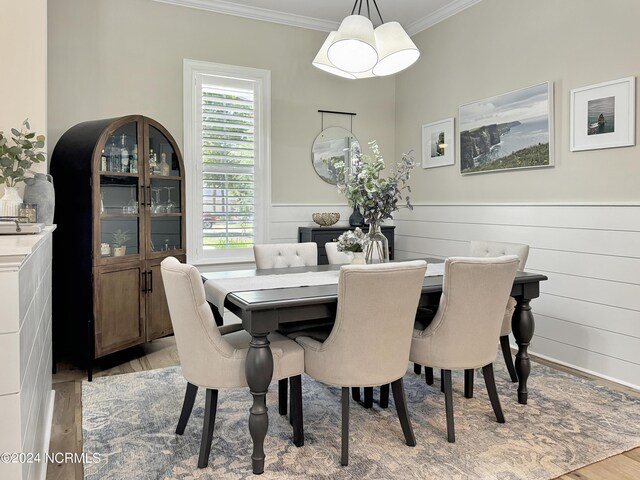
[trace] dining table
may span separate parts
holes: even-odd
[[[264,440],[268,432],[268,421],[266,395],[273,376],[273,360],[267,337],[271,332],[298,324],[332,321],[336,315],[338,296],[337,280],[341,265],[319,265],[315,266],[224,271],[201,273],[207,297],[218,322],[226,310],[240,318],[243,327],[251,336],[245,367],[246,378],[253,400],[249,413],[249,431],[253,442],[252,461],[253,474],[264,473]],[[518,377],[517,401],[526,405],[528,396],[527,382],[531,369],[528,347],[534,335],[535,325],[530,302],[539,296],[541,281],[548,280],[544,274],[517,271],[511,292],[517,303],[512,319],[512,330],[518,349],[514,366]],[[424,279],[419,306],[437,306],[443,289],[443,259],[425,258],[428,264],[427,274]]]

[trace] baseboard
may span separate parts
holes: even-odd
[[[41,456],[44,460],[40,465],[43,465],[38,476],[38,480],[46,480],[48,463],[46,460],[47,454],[49,451],[49,447],[51,436],[53,417],[55,398],[55,390],[51,390],[46,410],[46,415],[44,424],[45,426],[45,433],[40,450]]]
[[[570,368],[574,370],[582,372],[598,378],[600,378],[616,384],[621,385],[640,392],[640,385],[637,385],[593,371],[570,363],[561,361],[555,358],[545,355],[537,353],[531,349],[528,353],[532,356],[540,358],[550,362]],[[519,347],[515,344],[510,344],[511,348],[517,352]]]

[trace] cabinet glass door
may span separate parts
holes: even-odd
[[[149,124],[149,152],[148,161],[150,205],[149,240],[148,251],[153,252],[169,252],[183,249],[182,240],[183,208],[182,173],[179,160],[170,140],[158,129]]]
[[[137,134],[137,124],[133,122],[124,125],[113,132],[107,139],[101,153],[101,159],[100,172],[105,172],[129,174],[137,174],[139,170]]]
[[[102,174],[100,178],[100,257],[115,257],[136,255],[140,254],[139,239],[140,212],[138,178],[130,176],[114,176]]]

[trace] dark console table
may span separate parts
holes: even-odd
[[[341,234],[348,230],[354,230],[356,227],[337,227],[332,226],[328,227],[298,227],[298,242],[315,242],[318,247],[318,265],[328,264],[328,261],[324,245],[328,242],[336,241]],[[388,241],[390,259],[394,260],[394,234],[395,226],[382,226],[381,229]],[[364,232],[368,231],[368,224],[361,228]]]

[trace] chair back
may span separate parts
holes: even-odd
[[[516,255],[489,258],[469,257],[452,257],[445,260],[443,289],[438,310],[432,322],[420,335],[429,340],[428,346],[430,359],[429,366],[447,369],[460,369],[477,368],[490,364],[495,360],[502,322],[519,261]],[[421,342],[414,340],[413,350]]]
[[[474,257],[497,257],[507,255],[517,255],[519,259],[519,271],[524,271],[525,266],[527,261],[530,247],[526,244],[500,242],[484,241],[470,241],[469,256]]]
[[[317,378],[326,378],[329,383],[345,386],[372,386],[386,384],[401,378],[406,373],[414,321],[426,270],[426,261],[417,261],[363,265],[346,265],[341,267],[338,288],[338,302],[336,319],[333,329],[322,347],[327,360],[322,368],[326,372]]]
[[[292,267],[313,266],[317,265],[317,244],[314,242],[306,242],[303,243],[269,244],[255,245],[253,246],[256,269],[285,268]]]
[[[326,251],[329,264],[339,265],[346,264],[350,264],[352,260],[352,256],[347,253],[338,251],[338,244],[335,242],[326,242],[325,245],[325,251]]]
[[[220,363],[220,357],[231,357],[235,350],[230,344],[223,339],[217,327],[210,307],[206,300],[203,282],[199,272],[194,266],[183,264],[173,257],[167,257],[161,263],[161,271],[170,315],[183,374],[186,380],[193,384],[202,386],[216,382],[216,365]],[[221,378],[225,378],[225,372],[219,372]]]

